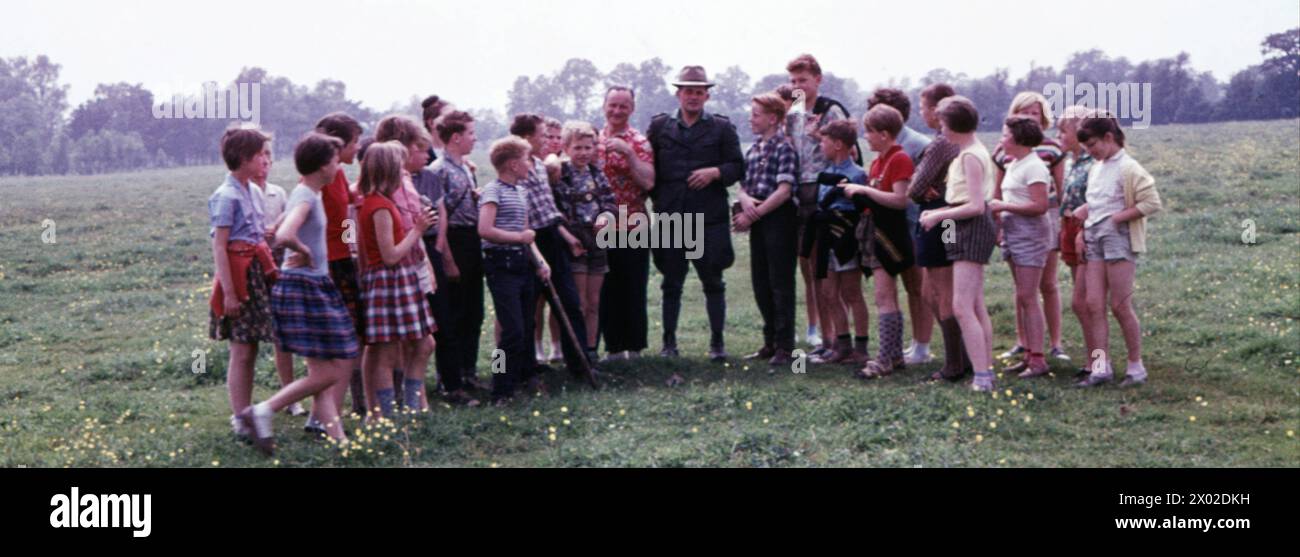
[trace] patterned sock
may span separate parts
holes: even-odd
[[[903,325],[901,312],[881,313],[879,318],[880,338],[880,357],[883,364],[890,365],[903,359],[902,350],[902,333]]]
[[[394,389],[389,388],[387,389],[381,389],[376,392],[376,397],[379,403],[381,413],[384,418],[390,418],[394,415],[395,397]]]
[[[421,407],[421,400],[425,387],[423,380],[407,378],[403,382],[404,407],[417,412]]]

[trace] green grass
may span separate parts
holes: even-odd
[[[689,280],[681,325],[684,362],[650,358],[607,368],[608,385],[598,393],[562,380],[550,397],[521,400],[508,409],[451,409],[438,404],[429,415],[409,418],[361,437],[348,455],[303,437],[298,419],[278,418],[279,460],[264,459],[231,439],[224,382],[226,345],[206,339],[209,256],[205,201],[223,175],[217,166],[83,177],[0,178],[0,466],[1159,466],[1298,466],[1300,458],[1300,323],[1300,121],[1157,127],[1131,132],[1130,152],[1154,174],[1168,210],[1150,224],[1149,256],[1140,263],[1137,298],[1151,383],[1139,389],[1106,388],[1082,393],[1069,387],[1070,366],[1057,366],[1055,377],[1032,381],[1003,379],[996,397],[946,385],[923,385],[917,380],[938,366],[923,366],[868,385],[851,379],[846,368],[812,367],[806,375],[707,364],[702,358],[708,331],[698,281]],[[747,239],[736,236],[737,263],[729,272],[728,343],[733,355],[757,349],[761,323],[749,289]],[[1014,339],[1010,281],[1005,265],[988,266],[988,296],[999,353]],[[276,384],[268,347],[262,348],[255,398],[265,398]],[[651,352],[658,349],[659,276],[651,276]],[[1076,363],[1082,359],[1078,324],[1066,309],[1065,340]],[[292,166],[281,161],[274,169],[273,182],[292,186]],[[1241,243],[1242,222],[1250,218],[1258,229],[1254,246]],[[44,219],[56,222],[57,244],[40,241]],[[684,387],[666,388],[663,380],[677,369],[690,379]],[[191,372],[194,351],[206,351],[206,373]],[[1122,338],[1112,325],[1114,361],[1122,359]],[[492,335],[485,326],[484,362]]]

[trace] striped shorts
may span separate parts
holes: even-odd
[[[984,214],[955,222],[951,241],[945,236],[944,246],[949,259],[953,261],[964,261],[977,263],[983,265],[988,264],[996,243],[996,227],[992,220],[991,213],[986,205]]]
[[[309,358],[332,359],[353,359],[358,357],[360,348],[351,317],[347,310],[340,292],[329,277],[287,272],[282,273],[271,292],[271,307],[275,320],[276,332],[281,350]]]
[[[436,331],[436,325],[425,297],[416,270],[410,265],[385,266],[368,267],[361,276],[361,300],[365,318],[365,344],[372,344],[419,339]]]

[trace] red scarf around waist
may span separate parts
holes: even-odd
[[[278,270],[276,266],[269,247],[264,241],[254,244],[243,241],[230,241],[227,246],[228,264],[236,297],[242,303],[248,299],[247,271],[255,258],[261,264],[267,283],[274,283],[278,276]],[[214,282],[212,294],[210,298],[210,308],[219,319],[224,313],[224,293],[219,277],[214,277]]]

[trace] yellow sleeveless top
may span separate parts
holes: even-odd
[[[965,204],[969,201],[969,190],[962,162],[964,156],[969,153],[976,156],[984,169],[983,184],[984,198],[986,202],[993,198],[996,175],[996,171],[989,153],[985,146],[976,139],[971,145],[962,150],[950,164],[948,169],[945,198],[947,204],[953,206]]]

